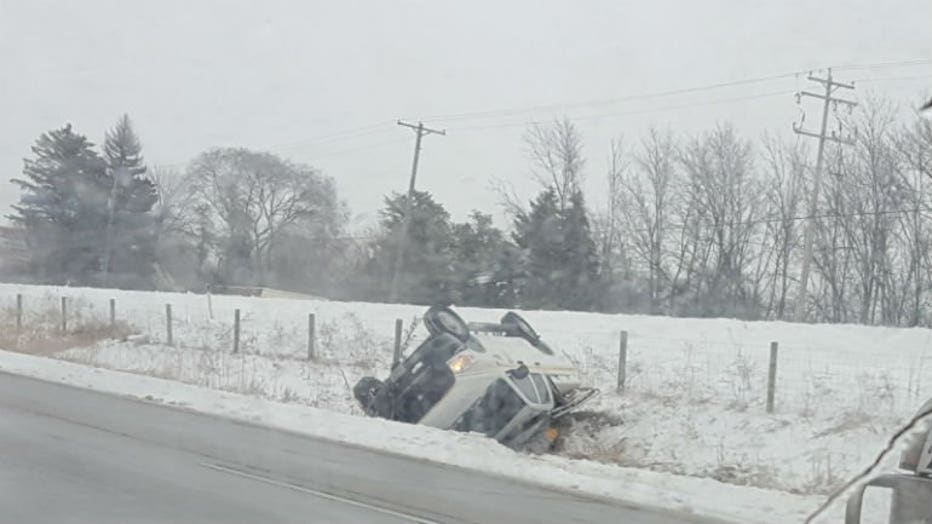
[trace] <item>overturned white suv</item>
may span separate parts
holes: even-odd
[[[416,350],[397,364],[384,382],[372,377],[363,377],[354,388],[354,394],[367,414],[394,420],[462,431],[481,433],[513,448],[538,452],[548,450],[559,434],[554,421],[599,393],[595,389],[582,386],[577,371],[569,360],[553,351],[522,317],[513,312],[506,313],[499,323],[466,323],[449,308],[431,307],[423,317],[430,336]]]

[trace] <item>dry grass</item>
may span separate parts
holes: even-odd
[[[7,350],[39,355],[52,355],[69,349],[92,346],[104,340],[125,340],[134,332],[130,326],[123,322],[110,323],[76,315],[70,319],[66,330],[62,332],[60,314],[56,309],[48,308],[28,316],[20,329],[16,324],[15,312],[10,309],[0,310],[0,348]]]
[[[69,349],[91,346],[104,340],[124,340],[132,331],[121,326],[113,327],[108,326],[90,328],[60,333],[45,331],[24,331],[18,334],[14,326],[0,325],[0,347],[7,350],[37,355],[53,355]]]

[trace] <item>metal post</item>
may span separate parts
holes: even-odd
[[[64,334],[67,330],[67,298],[63,296],[61,298],[61,330]]]
[[[212,305],[212,301],[211,286],[209,283],[206,288],[209,317],[213,321],[214,315]]]
[[[234,321],[233,344],[233,353],[235,354],[239,352],[240,338],[240,309],[236,308],[234,312]]]
[[[167,345],[172,346],[173,344],[173,332],[172,309],[171,304],[165,304],[166,320],[166,337]]]
[[[110,325],[111,329],[115,328],[116,320],[116,313],[115,298],[111,298],[109,301],[109,309]]]
[[[617,380],[617,392],[621,393],[625,390],[626,374],[627,348],[628,332],[624,330],[620,331],[619,354],[618,375]]]
[[[17,294],[16,328],[18,332],[22,330],[23,306],[23,298],[22,294]]]
[[[315,328],[316,318],[314,314],[308,314],[308,331],[307,352],[307,356],[308,360],[316,360],[315,334]]]
[[[401,347],[402,341],[403,323],[402,319],[396,319],[395,324],[394,349],[392,363],[392,370],[397,366],[401,359],[402,348]]]
[[[766,409],[767,413],[773,413],[775,401],[775,389],[777,368],[778,346],[778,342],[775,341],[770,344],[770,355],[768,377]]]

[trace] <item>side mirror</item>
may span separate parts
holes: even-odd
[[[903,474],[889,474],[876,477],[853,493],[847,503],[845,515],[845,524],[862,524],[863,502],[866,491],[872,487],[886,488],[890,490],[889,518],[887,522],[891,524],[919,524],[932,522],[932,479],[919,476]],[[876,511],[871,511],[873,517]],[[872,518],[870,522],[876,522]]]
[[[526,378],[529,374],[529,370],[525,364],[519,361],[519,366],[512,370],[508,370],[508,374],[515,378],[519,380]]]

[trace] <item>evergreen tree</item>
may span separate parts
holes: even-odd
[[[430,193],[415,191],[409,234],[405,250],[404,264],[398,298],[407,303],[429,304],[455,301],[456,297],[451,252],[451,227],[449,214],[443,206],[434,200]],[[395,269],[395,263],[401,238],[407,195],[394,194],[385,199],[385,208],[380,211],[382,234],[376,243],[374,255],[366,270],[382,284],[374,292],[375,298],[385,298]]]
[[[510,247],[506,241],[504,233],[493,225],[491,216],[474,210],[467,223],[454,224],[452,230],[453,263],[457,282],[456,304],[488,307],[512,305],[513,293],[507,292],[512,286],[508,255],[505,251]]]
[[[531,204],[530,210],[516,217],[513,238],[517,246],[522,250],[523,266],[519,295],[522,306],[549,309],[556,308],[558,297],[552,290],[553,283],[562,279],[561,261],[559,260],[562,239],[557,195],[553,189],[545,189]]]
[[[577,190],[570,198],[570,204],[562,213],[563,254],[561,258],[564,262],[565,278],[563,282],[564,287],[561,291],[561,307],[573,310],[589,310],[601,308],[601,286],[597,248],[592,236],[582,192]]]
[[[134,287],[146,284],[154,269],[157,234],[154,214],[150,213],[158,198],[155,185],[147,176],[147,169],[143,159],[141,145],[128,116],[124,114],[106,134],[102,152],[107,164],[107,174],[111,188],[108,204],[109,250],[105,273],[111,282],[115,281]]]
[[[571,196],[568,203],[561,208],[557,192],[552,188],[547,188],[531,204],[530,211],[516,217],[514,239],[523,254],[523,267],[519,297],[522,306],[549,309],[589,310],[598,306],[599,275],[596,248],[591,236],[582,193],[576,190]]]
[[[88,283],[101,268],[105,240],[106,212],[109,187],[105,161],[99,157],[85,136],[75,133],[69,123],[62,128],[41,134],[32,148],[34,159],[24,159],[23,178],[12,180],[23,192],[10,218],[25,227],[32,267],[40,281]]]

